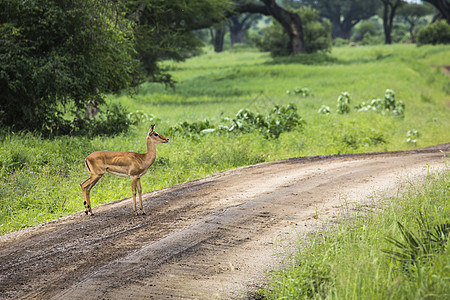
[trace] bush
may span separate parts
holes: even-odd
[[[297,108],[294,104],[290,104],[285,107],[276,105],[274,107],[270,112],[268,116],[265,116],[258,113],[254,113],[246,109],[241,109],[236,115],[236,116],[232,121],[232,125],[227,129],[231,132],[249,132],[254,130],[258,130],[267,138],[278,138],[282,132],[288,132],[293,130],[296,128],[301,128],[305,122],[297,113]]]
[[[417,45],[432,44],[432,45],[441,44],[450,44],[450,26],[445,20],[441,20],[430,24],[421,30],[420,30],[417,36]]]
[[[332,41],[332,45],[336,47],[346,46],[349,45],[350,41],[349,40],[338,37],[336,38]]]
[[[182,122],[180,122],[170,128],[169,127],[168,133],[169,135],[173,135],[176,133],[182,133],[183,135],[187,135],[192,137],[193,134],[199,134],[203,132],[215,131],[215,126],[208,120],[204,120],[206,121],[199,121],[190,123],[186,121]]]
[[[278,138],[282,132],[288,132],[301,127],[305,124],[305,121],[301,118],[297,112],[297,108],[294,104],[290,104],[285,107],[276,105],[272,109],[267,116],[265,116],[259,113],[255,113],[247,109],[240,109],[233,119],[224,119],[232,123],[228,125],[216,125],[208,120],[189,123],[187,122],[181,122],[169,129],[169,134],[173,135],[178,132],[191,137],[198,134],[216,132],[214,131],[224,132],[247,133],[255,131],[259,131],[267,138]]]
[[[77,118],[67,126],[67,130],[70,130],[69,134],[76,135],[85,135],[91,137],[98,135],[115,135],[127,132],[133,120],[129,118],[129,114],[127,110],[120,105],[112,104],[105,107],[104,111],[100,110],[100,113],[92,119],[84,118]]]
[[[261,30],[262,34],[262,37],[254,37],[253,42],[260,51],[269,51],[273,57],[284,56],[288,56],[291,52],[289,48],[289,38],[281,25],[277,21],[269,26]]]
[[[355,32],[353,36],[352,35],[352,40],[359,43],[369,36],[378,36],[381,31],[380,25],[375,21],[371,21],[367,20],[362,22],[355,28]]]

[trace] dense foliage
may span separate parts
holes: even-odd
[[[67,117],[71,110],[78,112],[83,110],[90,103],[96,106],[104,101],[102,95],[129,86],[132,81],[135,64],[133,57],[133,35],[131,25],[122,15],[120,5],[113,2],[99,2],[92,0],[74,1],[70,0],[53,2],[42,0],[23,1],[5,0],[0,3],[0,90],[0,124],[8,126],[16,130],[23,129],[36,130],[46,133],[67,133],[73,129],[71,122]]]
[[[223,12],[228,5],[227,1],[204,0],[195,2],[150,0],[144,1],[121,1],[75,0],[54,1],[38,0],[24,1],[5,0],[0,3],[0,117],[0,126],[6,126],[14,130],[38,131],[48,135],[91,132],[103,133],[111,130],[103,130],[112,119],[120,120],[125,112],[113,107],[100,107],[106,94],[135,85],[145,78],[155,81],[173,84],[169,74],[159,68],[158,61],[169,58],[180,60],[195,52],[202,44],[192,30],[205,27],[221,18]],[[100,115],[94,120],[83,117],[86,107],[94,108]],[[115,133],[127,130],[125,122],[118,122]]]

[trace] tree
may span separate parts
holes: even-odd
[[[0,5],[0,91],[0,124],[18,130],[23,129],[36,130],[48,133],[67,132],[72,123],[66,107],[70,107],[77,111],[83,110],[89,102],[97,104],[104,102],[103,94],[113,92],[132,84],[136,63],[132,56],[133,50],[133,33],[131,23],[123,17],[123,7],[117,1],[75,0],[47,1],[41,0],[17,1],[13,0],[1,0]]]
[[[232,16],[229,20],[230,40],[232,48],[235,43],[243,43],[245,34],[250,28],[260,17],[260,16],[256,14],[244,13],[244,14]]]
[[[136,0],[132,1],[125,1],[128,9],[128,18],[137,24],[135,30],[137,57],[141,63],[141,72],[149,76],[149,79],[156,82],[162,82],[171,85],[174,83],[170,76],[159,67],[158,62],[164,59],[182,60],[198,50],[203,43],[194,33],[195,30],[209,27],[214,24],[220,23],[224,17],[223,13],[229,9],[230,5],[230,1],[214,0],[198,0],[194,1],[176,0],[167,1],[165,0]]]
[[[355,0],[301,0],[299,1],[294,1],[300,3],[297,5],[306,5],[315,8],[320,12],[320,16],[324,18],[329,19],[332,25],[332,38],[340,38],[349,39],[353,28],[357,24],[362,20],[368,19],[374,15],[375,15],[380,6],[379,0],[367,0],[363,1]]]
[[[383,4],[382,16],[383,22],[383,26],[385,37],[385,44],[392,44],[392,35],[391,35],[393,27],[394,18],[397,10],[400,6],[404,4],[404,0],[380,0]]]
[[[412,42],[415,42],[415,35],[414,30],[416,26],[420,21],[424,17],[433,13],[433,9],[430,5],[414,4],[409,4],[409,3],[399,7],[397,15],[405,20],[409,25],[409,31],[411,38]]]
[[[305,7],[296,10],[303,22],[303,31],[305,39],[305,47],[306,53],[312,53],[320,51],[328,51],[331,46],[331,27],[329,22],[321,22],[318,12],[310,7]],[[254,42],[256,43],[257,47],[263,51],[270,51],[272,56],[285,56],[291,54],[289,44],[289,38],[287,34],[279,23],[276,22],[262,30],[263,35],[261,39],[255,38]]]
[[[283,8],[274,0],[259,0],[263,4],[258,4],[253,2],[235,3],[231,11],[227,13],[228,17],[229,17],[235,14],[246,13],[256,13],[271,16],[279,22],[289,37],[289,52],[292,54],[305,53],[306,51],[303,32],[302,22],[300,16],[296,13]]]
[[[431,4],[439,11],[440,15],[440,17],[446,20],[449,25],[450,25],[450,1],[448,0],[424,0],[422,1],[427,2]]]

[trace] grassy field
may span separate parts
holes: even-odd
[[[448,202],[450,187],[450,173],[448,167],[443,173],[430,173],[426,179],[420,181],[412,180],[397,197],[387,198],[372,205],[344,207],[337,223],[324,225],[324,230],[316,233],[306,239],[302,239],[290,266],[271,275],[271,281],[260,295],[266,299],[450,299],[450,206]]]
[[[158,158],[142,181],[144,191],[154,190],[202,177],[224,170],[255,163],[291,157],[328,154],[397,150],[421,147],[450,141],[450,77],[442,72],[440,65],[449,65],[450,46],[434,46],[394,45],[368,47],[336,48],[329,54],[322,54],[273,59],[268,54],[245,49],[217,54],[210,51],[181,63],[168,62],[164,64],[177,82],[176,89],[165,89],[162,85],[147,83],[140,86],[132,96],[128,93],[108,96],[108,101],[121,104],[131,112],[130,116],[136,123],[128,133],[113,137],[98,137],[91,139],[80,137],[61,137],[46,139],[31,133],[4,131],[0,134],[0,234],[30,226],[84,209],[79,183],[89,176],[82,162],[85,156],[96,150],[145,151],[145,137],[151,124],[156,123],[156,131],[171,138],[170,144],[158,145]],[[130,180],[106,174],[93,189],[91,195],[93,206],[131,196]],[[395,91],[395,101],[405,103],[404,115],[396,115],[390,110],[361,112],[353,107],[377,98],[383,101],[387,89]],[[273,127],[282,129],[275,135],[248,123],[238,132],[228,130],[239,121],[235,115],[241,109],[248,109]],[[286,115],[278,117],[270,112],[276,104],[284,108],[291,103],[296,106],[297,121],[301,116],[302,126],[289,127],[281,122]],[[350,113],[339,115],[336,111],[337,100],[343,91],[350,95]],[[317,113],[323,105],[330,107],[328,115]]]

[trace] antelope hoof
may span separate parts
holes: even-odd
[[[144,211],[143,210],[142,215],[146,215],[146,212]]]
[[[85,214],[88,215],[88,211],[86,209]]]

